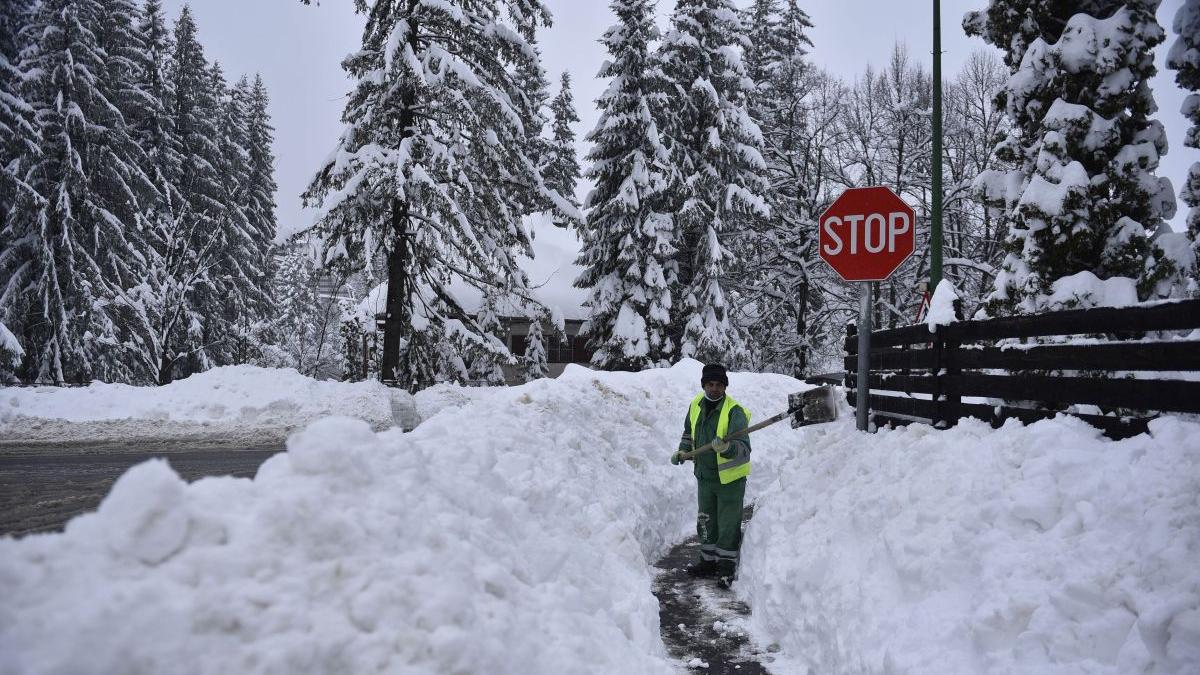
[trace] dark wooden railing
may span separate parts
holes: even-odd
[[[872,332],[869,376],[871,412],[876,424],[923,422],[945,429],[967,416],[985,419],[997,426],[1012,417],[1026,423],[1059,415],[1073,405],[1095,405],[1106,414],[1075,414],[1116,439],[1144,432],[1150,419],[1162,412],[1200,413],[1200,382],[1177,377],[1179,372],[1200,371],[1200,335],[1182,336],[1178,333],[1200,329],[1200,299],[1121,309],[1101,308],[953,323],[931,331],[925,324]],[[845,379],[851,405],[855,404],[858,340],[851,325],[846,338]],[[1086,336],[1068,344],[1047,344],[1043,337]],[[988,403],[968,402],[964,398],[988,398]]]

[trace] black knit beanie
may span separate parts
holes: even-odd
[[[708,364],[703,367],[701,381],[701,385],[707,382],[713,381],[717,381],[728,387],[729,383],[726,369],[723,365],[717,364]]]

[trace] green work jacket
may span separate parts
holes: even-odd
[[[679,451],[689,451],[707,444],[717,437],[723,410],[728,413],[727,424],[723,437],[749,426],[750,413],[741,404],[727,396],[716,402],[708,401],[701,393],[692,401],[684,421],[684,428],[679,445]],[[751,446],[749,436],[734,440],[724,454],[709,452],[694,458],[694,472],[697,478],[718,481],[725,484],[749,475]],[[694,430],[692,425],[693,412],[696,418]]]

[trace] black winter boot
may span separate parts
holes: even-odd
[[[736,578],[736,574],[737,562],[733,560],[721,560],[716,563],[717,573],[716,571],[717,585],[723,589],[729,589]]]
[[[718,568],[718,562],[713,560],[707,560],[701,559],[689,565],[685,568],[686,573],[692,576],[708,578],[717,576]]]

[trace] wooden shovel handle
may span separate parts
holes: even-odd
[[[754,425],[741,430],[728,434],[721,440],[730,441],[740,438],[753,432],[771,425],[789,417],[804,408],[800,406],[780,413]],[[685,452],[680,455],[682,459],[687,460],[712,450],[713,441],[689,452]]]

